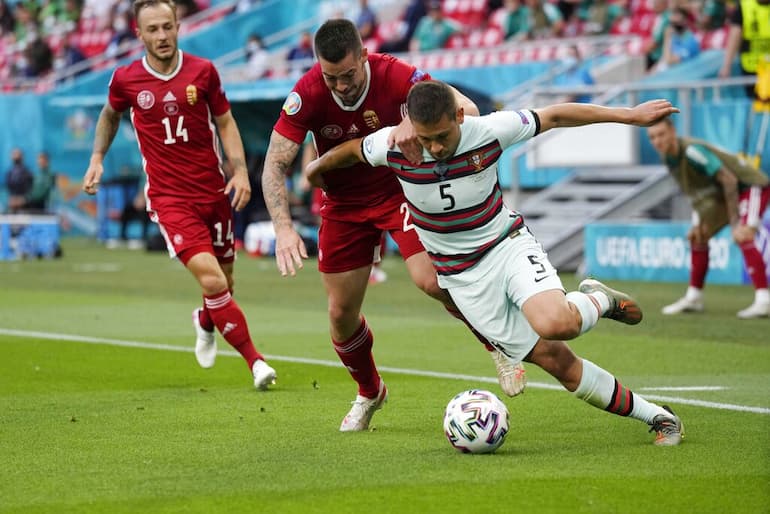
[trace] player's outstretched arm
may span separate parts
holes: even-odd
[[[609,107],[592,104],[570,103],[555,104],[544,108],[535,110],[540,120],[540,133],[544,132],[553,128],[564,127],[573,127],[605,122],[613,122],[641,126],[649,126],[674,113],[678,113],[679,109],[673,106],[667,99],[657,99],[648,101],[631,108]]]
[[[296,275],[296,269],[301,269],[303,265],[302,260],[308,257],[306,248],[300,236],[294,228],[289,208],[288,193],[286,185],[286,176],[299,151],[300,145],[274,131],[271,134],[262,175],[262,183],[264,199],[276,233],[276,264],[282,276],[291,275]]]
[[[348,167],[360,162],[364,162],[361,147],[362,138],[356,138],[347,141],[331,149],[318,158],[312,161],[306,166],[305,173],[306,178],[313,186],[325,189],[326,185],[323,179],[323,174],[332,170]]]
[[[99,116],[95,130],[95,134],[92,152],[88,168],[84,176],[82,188],[88,194],[92,195],[96,193],[103,173],[103,159],[113,141],[118,129],[121,117],[121,113],[116,111],[107,103],[103,108]]]
[[[242,210],[248,203],[251,197],[251,187],[248,175],[243,144],[237,124],[230,110],[214,119],[215,120],[224,151],[228,159],[230,176],[224,192],[226,196],[233,192],[232,206],[237,211]]]

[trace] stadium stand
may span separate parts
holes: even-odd
[[[597,81],[591,92],[601,102],[629,102],[653,94],[673,95],[704,121],[712,104],[731,99],[733,109],[742,109],[737,79],[712,83],[714,55],[720,53],[726,44],[727,27],[695,31],[704,54],[688,67],[674,68],[659,76],[646,76],[642,65],[646,40],[651,37],[656,15],[649,0],[608,0],[625,9],[602,34],[587,31],[588,24],[576,10],[568,21],[567,37],[505,42],[503,36],[504,2],[489,0],[443,0],[443,15],[463,25],[463,32],[452,37],[442,50],[404,53],[399,56],[439,78],[480,95],[497,107],[537,105],[562,99],[569,89],[557,86],[561,59],[571,45],[577,46]],[[236,1],[214,0],[196,3],[198,12],[183,19],[180,47],[214,60],[220,70],[250,151],[263,151],[275,113],[294,82],[285,64],[285,55],[301,32],[315,29],[321,21],[322,2],[311,0]],[[44,38],[55,55],[71,32],[71,40],[87,59],[78,64],[35,77],[19,77],[15,68],[24,48],[8,34],[0,36],[0,88],[7,93],[30,91],[40,96],[40,107],[32,107],[36,100],[24,96],[17,104],[31,106],[42,121],[67,124],[70,147],[83,144],[74,138],[87,132],[104,97],[111,70],[118,64],[139,55],[142,46],[128,38],[122,46],[117,42],[121,29],[133,33],[133,19],[121,24],[127,3],[114,0],[84,0],[80,16],[71,31],[49,31]],[[590,176],[592,185],[608,175],[588,168],[575,172],[574,167],[535,168],[528,158],[532,148],[518,148],[501,159],[501,184],[517,194],[515,202],[524,201],[532,193],[546,194],[546,188],[557,183],[569,188],[568,177]],[[365,43],[370,52],[403,35],[416,0],[369,0],[378,15],[376,35]],[[267,77],[255,80],[247,79],[245,43],[250,34],[259,33],[270,56]],[[79,180],[85,145],[79,150],[49,148],[55,161],[70,171],[72,180]],[[133,146],[117,147],[114,168],[122,158],[137,166]],[[332,8],[354,18],[356,1],[334,0]],[[649,165],[649,149],[642,140],[636,159],[639,166]],[[634,212],[613,210],[613,215],[637,215],[659,200],[651,197]],[[743,137],[743,127],[730,134],[733,148]],[[559,213],[564,207],[564,196],[555,189],[547,194],[556,195]],[[689,114],[683,123],[690,132],[697,132]],[[33,140],[50,142],[54,136],[36,136]],[[679,97],[688,86],[698,92]],[[2,107],[12,103],[0,97]],[[532,207],[534,224],[539,216]],[[571,254],[564,261],[575,262]],[[676,82],[680,88],[668,88]],[[80,223],[88,231],[91,225]]]

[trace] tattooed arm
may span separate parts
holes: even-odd
[[[238,127],[230,110],[222,115],[215,118],[223,148],[228,160],[228,170],[231,174],[224,192],[227,196],[233,191],[232,207],[239,211],[245,207],[251,198],[251,190],[243,145]]]
[[[290,213],[286,183],[286,176],[299,151],[300,145],[274,131],[271,135],[264,166],[262,177],[262,184],[264,199],[276,232],[276,262],[281,275],[285,276],[289,274],[295,276],[297,268],[301,269],[303,265],[302,260],[308,257],[304,243],[293,225]]]
[[[85,192],[92,195],[97,192],[101,177],[103,173],[103,159],[116,135],[120,123],[121,113],[116,111],[107,103],[102,110],[98,119],[95,131],[95,135],[92,152],[88,168],[85,174],[82,187]]]

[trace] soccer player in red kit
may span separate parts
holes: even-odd
[[[128,110],[135,130],[147,178],[145,190],[150,218],[159,225],[171,256],[179,259],[199,282],[203,295],[203,306],[193,312],[193,323],[196,330],[196,358],[203,368],[213,367],[216,355],[215,327],[247,362],[257,389],[265,389],[275,381],[276,374],[253,344],[243,312],[232,297],[234,250],[232,208],[241,210],[250,199],[251,193],[240,134],[216,70],[211,62],[182,52],[176,46],[179,27],[173,0],[136,0],[133,4],[138,36],[145,45],[146,56],[116,70],[109,85],[109,96],[97,123],[91,160],[83,182],[84,192],[95,195],[103,172],[103,159],[113,140],[119,125],[122,111]],[[228,174],[223,173],[217,131],[228,160]]]
[[[415,83],[430,78],[428,74],[391,56],[367,53],[354,24],[348,20],[337,19],[324,22],[315,35],[315,49],[319,62],[300,79],[288,96],[272,133],[263,171],[263,194],[276,231],[276,262],[282,275],[295,275],[307,253],[301,238],[293,226],[288,204],[285,177],[308,132],[312,133],[318,155],[349,139],[365,136],[384,126],[395,125],[394,140],[411,160],[419,161],[422,155],[406,113],[405,103],[408,92]],[[331,338],[336,352],[358,385],[358,395],[340,427],[341,431],[365,431],[374,413],[387,399],[387,388],[378,373],[372,356],[373,334],[360,312],[373,262],[378,259],[382,231],[388,231],[398,246],[413,281],[423,291],[442,302],[452,315],[464,320],[447,293],[438,287],[435,271],[411,223],[402,190],[394,175],[386,168],[372,168],[361,165],[339,170],[327,177],[327,187],[320,213],[318,265],[327,294]],[[496,362],[501,386],[511,396],[522,391],[524,386],[524,370],[507,361],[505,357],[488,345]],[[466,113],[478,115],[478,108],[467,98],[453,90]]]

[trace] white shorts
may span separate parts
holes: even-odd
[[[521,361],[532,349],[540,337],[531,326],[521,310],[525,301],[536,294],[544,291],[564,288],[555,268],[550,263],[541,245],[531,234],[525,226],[516,235],[506,239],[494,247],[472,270],[474,280],[467,281],[462,285],[452,286],[448,289],[454,302],[474,328],[482,334],[498,349],[514,361]]]

